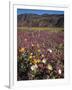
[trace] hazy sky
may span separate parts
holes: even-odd
[[[47,14],[64,14],[64,11],[60,11],[50,10],[38,10],[26,9],[17,9],[17,14],[40,14],[38,15]]]

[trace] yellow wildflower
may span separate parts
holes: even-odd
[[[32,59],[32,55],[31,56],[30,54],[29,59]]]
[[[51,71],[53,70],[53,68],[51,64],[50,65],[49,63],[47,68]]]
[[[35,58],[32,62],[33,64],[37,64],[37,60]]]
[[[41,60],[39,59],[37,59],[37,63],[40,63]]]
[[[38,48],[38,52],[41,52],[40,48],[39,50]]]
[[[25,48],[20,48],[19,51],[21,53],[23,53],[25,50]]]

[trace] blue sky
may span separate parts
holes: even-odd
[[[21,14],[40,14],[38,15],[47,14],[64,14],[64,11],[60,11],[50,10],[39,10],[27,9],[17,9],[17,13],[18,15]]]

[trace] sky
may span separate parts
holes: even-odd
[[[17,15],[22,14],[36,14],[40,15],[45,14],[64,14],[64,11],[60,11],[50,10],[40,10],[28,9],[17,9]]]

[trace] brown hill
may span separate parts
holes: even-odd
[[[44,14],[43,15],[31,14],[21,14],[17,16],[17,26],[19,27],[23,26],[28,27],[64,27],[64,15],[63,14],[59,15],[54,15],[56,14],[52,15]]]

